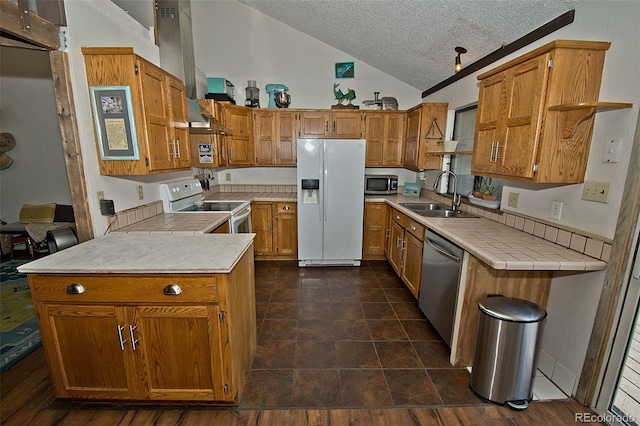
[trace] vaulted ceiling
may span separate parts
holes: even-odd
[[[467,53],[461,56],[463,67],[514,41],[574,8],[577,0],[300,0],[238,0],[243,3],[311,36],[420,90],[425,90],[454,75],[455,46],[467,48]]]

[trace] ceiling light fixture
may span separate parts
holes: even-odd
[[[468,52],[465,48],[459,46],[454,48],[457,53],[457,55],[455,59],[455,72],[458,73],[462,68],[460,55]]]

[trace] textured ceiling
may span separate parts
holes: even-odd
[[[472,63],[504,45],[510,43],[572,9],[577,0],[238,0],[243,3],[309,35],[420,90],[426,90],[454,74],[455,46],[462,46],[469,52],[461,56],[463,65]]]

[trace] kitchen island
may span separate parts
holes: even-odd
[[[239,402],[256,347],[255,288],[253,234],[217,234],[213,235],[114,233],[70,248],[21,266],[20,272],[27,273],[56,397],[101,400],[204,401],[231,405]]]

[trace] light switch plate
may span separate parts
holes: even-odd
[[[583,200],[594,201],[604,203],[608,203],[609,196],[610,190],[610,182],[586,181],[584,182],[582,198]]]
[[[137,187],[137,191],[139,200],[143,200],[144,198],[143,186],[142,185],[138,185]]]
[[[619,151],[621,140],[606,140],[605,147],[603,155],[603,162],[613,163],[619,161]]]
[[[518,207],[519,197],[519,193],[511,192],[509,193],[508,202],[508,206],[513,208],[517,208]]]

